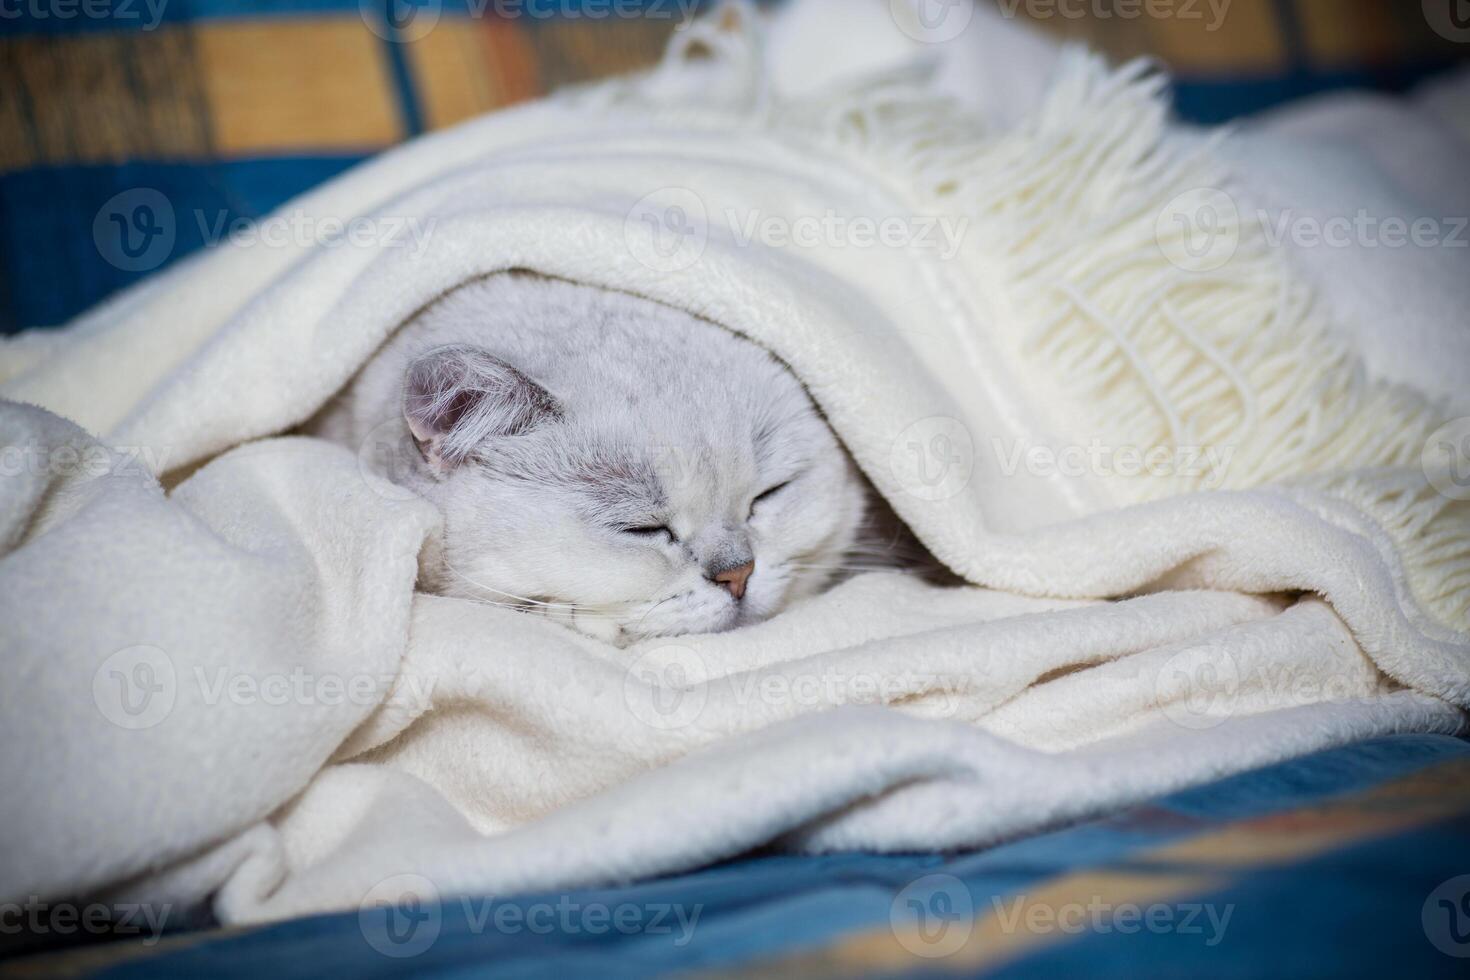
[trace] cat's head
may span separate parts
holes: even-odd
[[[721,631],[762,620],[827,583],[857,534],[866,501],[862,480],[801,387],[770,355],[707,324],[708,337],[669,337],[656,352],[631,355],[615,341],[600,350],[562,351],[559,358],[517,365],[478,346],[459,343],[435,347],[413,356],[403,377],[403,417],[416,449],[417,489],[440,507],[446,521],[441,562],[429,571],[435,591],[520,607],[620,645],[655,636]]]

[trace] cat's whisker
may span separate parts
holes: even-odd
[[[614,611],[603,611],[573,603],[551,602],[517,595],[481,583],[453,567],[447,567],[450,573],[478,589],[503,596],[513,601],[508,602],[500,600],[475,597],[477,601],[503,608],[526,612],[534,608],[546,614],[563,614],[568,617],[579,616],[590,619],[621,620],[624,616]]]
[[[666,597],[652,604],[638,619],[636,625],[642,626],[647,617],[655,611],[660,606],[678,597],[677,594]]]
[[[892,572],[904,570],[889,564],[859,564],[846,563],[842,564],[791,564],[782,567],[805,570],[873,571],[885,571]]]

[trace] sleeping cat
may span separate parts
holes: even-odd
[[[320,433],[355,448],[369,442],[370,464],[437,505],[444,517],[443,547],[425,569],[423,586],[441,594],[468,597],[532,611],[619,645],[650,637],[726,630],[768,618],[793,601],[818,592],[850,563],[871,505],[868,487],[793,374],[762,349],[708,322],[642,298],[522,273],[505,273],[461,286],[422,311],[378,353],[317,427]]]

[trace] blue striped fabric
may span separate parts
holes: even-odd
[[[1470,870],[1470,791],[1447,806],[1441,786],[1470,783],[1470,743],[1445,737],[1399,735],[1292,761],[1170,796],[1111,817],[972,854],[886,856],[847,854],[821,857],[755,856],[689,874],[613,889],[445,900],[431,941],[402,958],[383,954],[388,910],[320,916],[234,933],[195,932],[168,936],[150,949],[128,942],[19,961],[14,966],[106,977],[387,975],[405,969],[427,977],[642,976],[681,972],[750,973],[802,976],[847,975],[855,965],[886,975],[929,972],[1032,977],[1107,976],[1463,976],[1470,950],[1470,877],[1447,893],[1442,886]],[[893,946],[893,915],[915,882],[946,881],[955,901],[932,906],[996,920],[1045,895],[1057,909],[1099,907],[1078,929],[1044,928],[1019,955],[1005,956],[983,943],[948,956],[885,958],[882,945]],[[1147,882],[1185,871],[1213,884],[1161,897]],[[1305,842],[1306,854],[1253,844],[1284,833]],[[1112,881],[1133,889],[1127,902],[1101,903]]]
[[[360,161],[360,157],[302,157],[214,162],[209,164],[141,162],[116,165],[70,166],[38,168],[0,176],[0,213],[11,219],[0,223],[0,291],[8,281],[11,287],[0,314],[7,329],[59,324],[106,295],[205,245],[222,224],[265,215],[289,199]],[[96,222],[110,200],[141,188],[156,189],[174,203],[173,244],[145,269],[134,270],[114,264],[98,245]]]

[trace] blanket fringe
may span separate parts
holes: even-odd
[[[1163,451],[1173,460],[1186,451],[1213,451],[1228,467],[1177,467],[1162,480],[1157,473],[1101,474],[1117,503],[1140,502],[1191,490],[1245,488],[1330,469],[1411,465],[1444,415],[1421,394],[1369,376],[1358,356],[1334,333],[1317,297],[1270,244],[1260,218],[1244,214],[1212,150],[1223,135],[1195,140],[1169,133],[1165,80],[1141,60],[1111,71],[1097,56],[1072,49],[1039,115],[1013,132],[988,136],[978,122],[910,77],[883,78],[824,105],[791,107],[775,120],[791,134],[867,158],[916,188],[925,211],[968,215],[981,232],[967,242],[973,286],[987,290],[990,308],[1010,312],[996,324],[999,339],[1036,383],[1038,409],[1054,414],[1061,432],[1083,430],[1114,450]],[[1191,234],[1234,252],[1216,268],[1188,262]],[[1192,224],[1171,224],[1175,212]]]
[[[1299,481],[1298,485],[1347,502],[1374,521],[1391,538],[1413,597],[1421,608],[1447,629],[1464,630],[1470,621],[1470,500],[1457,500],[1440,493],[1419,469],[1399,469],[1326,474]]]
[[[1350,344],[1334,332],[1319,298],[1269,239],[1263,217],[1246,212],[1238,189],[1214,151],[1227,132],[1210,137],[1170,131],[1166,79],[1143,60],[1114,69],[1084,49],[1069,49],[1040,112],[1012,131],[992,134],[975,115],[930,89],[924,64],[878,75],[822,96],[781,104],[766,89],[754,16],[744,3],[729,3],[677,34],[659,68],[644,77],[600,84],[579,97],[629,103],[677,120],[746,125],[824,149],[884,180],[922,215],[970,218],[961,279],[997,312],[995,335],[1054,431],[1086,435],[1077,442],[1180,459],[1209,455],[1225,464],[1097,474],[1113,503],[1123,506],[1190,491],[1249,488],[1358,468],[1374,475],[1336,488],[1383,525],[1399,545],[1415,597],[1443,623],[1463,623],[1470,612],[1470,544],[1465,507],[1433,494],[1417,465],[1428,436],[1446,419],[1444,409],[1408,387],[1372,377]]]

